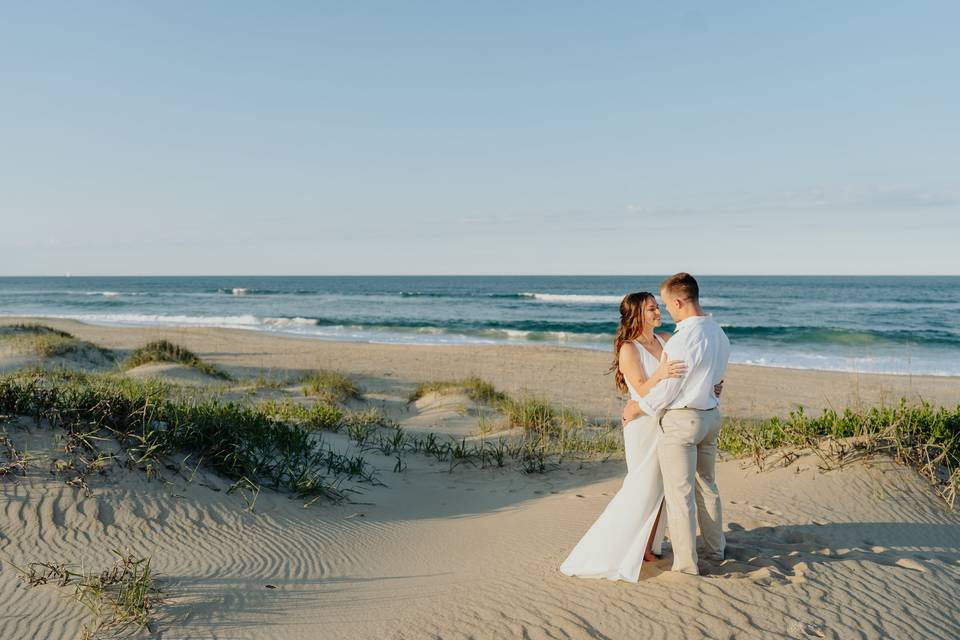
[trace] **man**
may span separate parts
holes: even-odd
[[[676,323],[675,333],[665,347],[670,360],[683,360],[688,367],[685,377],[664,379],[637,403],[630,401],[624,411],[624,418],[631,420],[640,414],[661,415],[659,422],[662,433],[657,447],[664,483],[665,500],[673,554],[673,570],[695,575],[699,574],[696,538],[698,516],[703,545],[708,555],[722,561],[725,544],[720,496],[715,481],[717,441],[722,419],[718,407],[719,402],[714,386],[722,382],[729,357],[729,341],[717,322],[705,313],[699,303],[698,282],[688,273],[678,273],[665,280],[660,287],[661,300]]]

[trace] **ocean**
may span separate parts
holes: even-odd
[[[409,344],[548,344],[609,351],[618,318],[618,304],[625,292],[656,291],[664,275],[651,276],[448,276],[334,277],[316,276],[116,277],[0,277],[0,316],[24,315],[75,319],[103,325],[132,326],[158,325],[227,327],[320,339]],[[960,375],[960,277],[815,277],[707,276],[699,278],[703,305],[721,324],[731,339],[733,362],[780,367],[903,374]],[[668,316],[664,314],[664,331],[673,329]]]

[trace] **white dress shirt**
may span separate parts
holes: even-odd
[[[669,360],[683,360],[687,366],[687,373],[681,378],[668,378],[661,381],[637,402],[646,415],[654,416],[663,410],[686,408],[705,410],[714,409],[720,403],[712,388],[724,379],[730,351],[729,341],[719,324],[711,316],[692,316],[678,323],[674,334],[664,348]]]

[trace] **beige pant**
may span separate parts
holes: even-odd
[[[663,416],[660,422],[663,433],[659,441],[658,452],[663,479],[669,532],[674,559],[672,570],[698,575],[696,540],[698,515],[703,545],[707,554],[722,560],[725,543],[723,531],[721,502],[715,479],[715,468],[718,436],[722,420],[717,408],[707,411],[684,409],[669,410]]]

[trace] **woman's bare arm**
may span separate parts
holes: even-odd
[[[682,377],[687,369],[683,360],[666,361],[662,356],[660,366],[647,378],[644,372],[640,354],[635,345],[631,343],[626,343],[621,346],[619,361],[621,371],[633,387],[639,396],[643,397],[664,378],[673,377]]]

